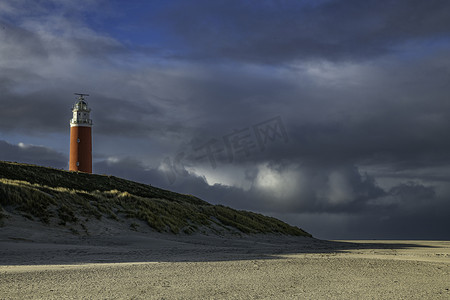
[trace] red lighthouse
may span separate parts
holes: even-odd
[[[87,94],[74,94],[79,96],[72,109],[73,117],[70,121],[70,150],[69,171],[79,171],[88,173],[92,173],[92,135],[91,131],[92,127],[92,121],[90,118],[90,110],[84,98]]]

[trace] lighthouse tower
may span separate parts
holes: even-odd
[[[87,94],[76,94],[78,98],[72,109],[73,117],[70,121],[70,150],[69,171],[79,171],[88,173],[92,173],[92,133],[91,135],[92,121],[90,118],[90,110],[84,98]]]

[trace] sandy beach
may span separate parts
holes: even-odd
[[[77,243],[73,239],[65,243],[34,241],[15,238],[2,238],[0,245],[0,299],[450,299],[450,242],[444,241],[325,241],[309,238],[274,236],[217,237],[200,235],[182,236],[134,233],[120,239],[86,239]]]

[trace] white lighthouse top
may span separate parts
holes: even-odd
[[[73,117],[70,121],[70,123],[71,127],[76,126],[82,126],[91,127],[92,125],[92,121],[90,118],[90,108],[88,108],[88,104],[84,98],[84,96],[89,96],[86,94],[75,94],[79,96],[76,103],[72,106]]]

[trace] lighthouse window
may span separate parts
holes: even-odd
[[[78,143],[80,143],[80,139],[78,137],[77,142]]]
[[[76,166],[79,166],[81,164],[78,162],[76,162]]]

